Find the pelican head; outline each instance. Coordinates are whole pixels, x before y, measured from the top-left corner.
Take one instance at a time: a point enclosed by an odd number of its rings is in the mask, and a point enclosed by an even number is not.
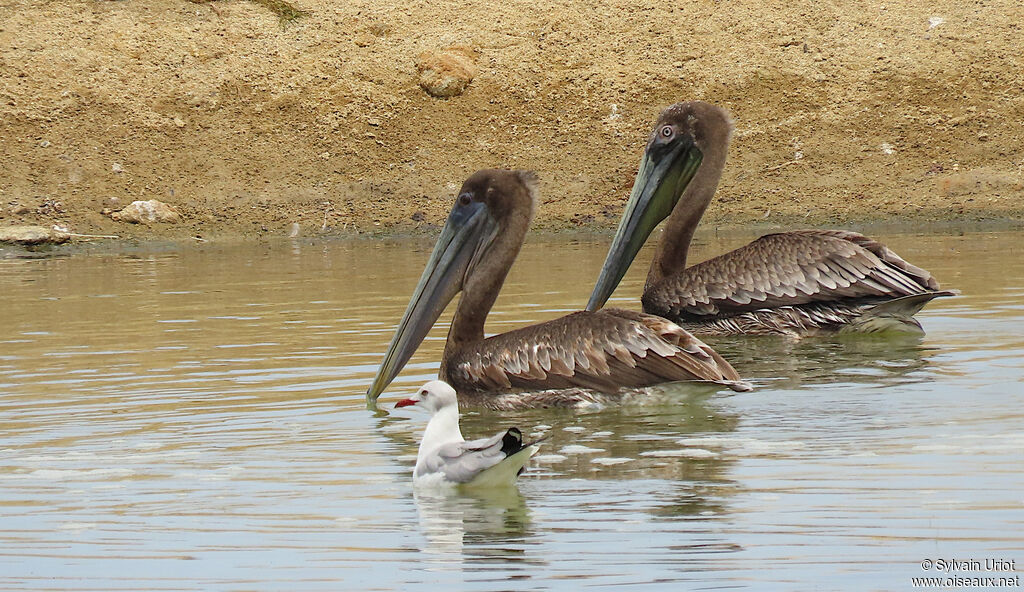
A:
[[[708,103],[694,101],[674,104],[661,113],[647,143],[627,205],[587,307],[591,312],[604,306],[640,249],[658,224],[671,213],[697,172],[706,154],[715,149],[723,150],[721,133],[725,134],[725,145],[731,132],[731,121],[725,111]]]
[[[445,308],[458,292],[471,289],[486,279],[494,279],[495,273],[478,273],[493,267],[496,241],[517,217],[526,212],[526,226],[532,214],[536,178],[532,172],[486,169],[474,173],[463,184],[421,277],[374,380],[367,392],[368,403],[372,406],[380,394],[403,368]],[[497,289],[504,278],[507,266],[500,274]],[[493,286],[479,286],[485,290]],[[519,251],[517,246],[512,257]]]

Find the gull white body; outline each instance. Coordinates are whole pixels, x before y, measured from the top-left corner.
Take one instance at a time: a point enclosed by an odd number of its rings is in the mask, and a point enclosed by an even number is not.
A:
[[[475,487],[499,487],[513,483],[528,461],[538,450],[536,443],[522,445],[521,434],[517,428],[510,428],[491,437],[467,442],[461,433],[457,397],[454,388],[442,381],[433,381],[426,384],[414,395],[397,403],[396,407],[419,406],[433,413],[421,440],[413,473],[414,483],[418,486],[441,485]]]

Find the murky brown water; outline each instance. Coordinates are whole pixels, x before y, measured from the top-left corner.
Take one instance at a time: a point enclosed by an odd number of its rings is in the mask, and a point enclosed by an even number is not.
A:
[[[0,590],[406,589],[451,586],[498,590],[657,585],[679,589],[905,589],[920,575],[924,558],[1006,558],[1024,566],[1024,361],[1024,232],[976,233],[961,235],[875,235],[964,295],[935,302],[919,316],[929,334],[922,340],[719,340],[714,343],[758,389],[739,395],[691,385],[669,386],[647,403],[581,413],[567,411],[467,412],[463,431],[480,436],[508,422],[551,437],[516,492],[486,497],[414,496],[409,477],[423,415],[367,412],[363,396],[431,248],[429,241],[293,243],[0,259]],[[606,240],[546,239],[528,243],[488,324],[495,332],[556,316],[584,305],[605,253]],[[441,325],[382,399],[385,404],[434,376],[446,329]],[[644,270],[638,264],[617,294],[616,304],[635,307]],[[697,259],[734,247],[749,237],[704,240]]]

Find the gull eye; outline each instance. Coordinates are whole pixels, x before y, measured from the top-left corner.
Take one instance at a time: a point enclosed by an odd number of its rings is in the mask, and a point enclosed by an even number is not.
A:
[[[467,192],[459,195],[458,200],[459,205],[466,206],[464,205],[469,205],[472,200],[472,195]]]
[[[669,139],[673,137],[675,133],[674,128],[670,125],[665,125],[659,130],[659,134],[662,138]]]
[[[424,397],[428,396],[429,392],[428,390],[424,389],[423,389],[418,393],[423,397]]]

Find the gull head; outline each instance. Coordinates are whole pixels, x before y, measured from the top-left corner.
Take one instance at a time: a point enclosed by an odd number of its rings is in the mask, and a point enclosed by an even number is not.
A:
[[[451,406],[457,407],[457,398],[456,391],[447,382],[436,380],[425,384],[413,395],[408,398],[398,401],[395,406],[397,408],[415,405],[428,411],[433,415],[442,409]]]

